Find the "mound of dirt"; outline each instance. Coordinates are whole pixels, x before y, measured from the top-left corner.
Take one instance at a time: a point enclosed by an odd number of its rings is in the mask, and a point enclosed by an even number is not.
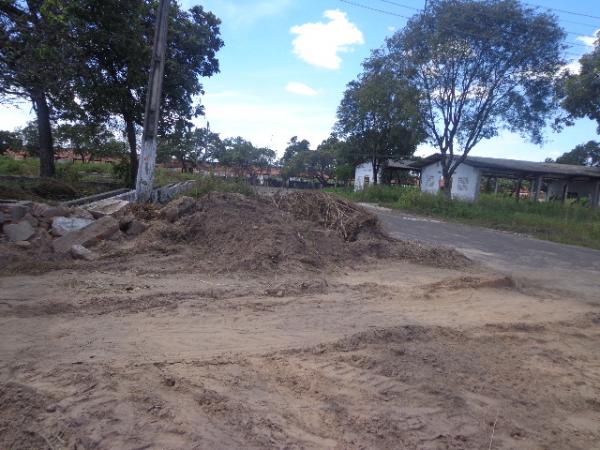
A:
[[[375,215],[355,204],[335,196],[320,192],[293,192],[274,195],[273,200],[278,209],[289,212],[297,219],[314,221],[324,227],[338,232],[345,241],[355,241],[361,232],[372,231],[377,231],[377,219]]]
[[[136,247],[142,251],[157,250],[166,253],[190,252],[194,262],[209,270],[217,272],[238,271],[274,271],[319,270],[338,267],[349,267],[373,258],[400,258],[435,266],[463,267],[468,261],[464,256],[451,249],[429,247],[420,244],[389,239],[379,231],[376,217],[352,204],[326,194],[302,193],[291,194],[290,200],[280,196],[276,199],[248,197],[232,193],[211,193],[197,200],[191,208],[186,204],[185,213],[173,220],[172,214],[159,214],[160,219],[153,220],[148,231],[137,238]],[[164,207],[172,212],[174,202]],[[306,217],[302,217],[302,211],[306,212]]]

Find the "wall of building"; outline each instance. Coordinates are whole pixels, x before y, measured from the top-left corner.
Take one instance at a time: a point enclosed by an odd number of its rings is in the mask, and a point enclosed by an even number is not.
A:
[[[365,187],[365,181],[368,180],[368,184],[371,185],[373,184],[373,170],[371,162],[367,162],[357,166],[355,169],[355,176],[354,191],[361,190]],[[380,169],[378,176],[378,182],[380,179],[381,171]]]
[[[596,181],[589,181],[585,182],[569,182],[568,188],[569,198],[590,199],[593,197],[596,183]],[[548,183],[548,194],[546,198],[560,200],[563,194],[563,190],[565,183],[564,181],[552,181]]]
[[[463,163],[459,165],[452,177],[452,197],[458,199],[473,201],[477,199],[480,188],[481,171],[476,168]],[[421,191],[433,194],[439,192],[441,180],[443,179],[441,162],[437,162],[423,168],[421,176]]]

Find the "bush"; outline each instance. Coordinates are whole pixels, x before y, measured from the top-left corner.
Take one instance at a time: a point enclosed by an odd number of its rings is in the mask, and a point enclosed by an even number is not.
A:
[[[30,158],[23,160],[17,160],[4,156],[0,156],[0,174],[20,176],[35,176],[39,175],[39,159],[35,158]]]

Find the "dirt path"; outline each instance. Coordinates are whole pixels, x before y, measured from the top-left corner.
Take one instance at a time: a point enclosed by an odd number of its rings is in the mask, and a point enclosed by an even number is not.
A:
[[[560,291],[565,290],[577,292],[587,301],[600,301],[600,251],[591,249],[536,239],[522,235],[462,224],[442,221],[371,205],[363,204],[378,216],[386,232],[398,239],[421,241],[432,244],[449,246],[459,250],[471,258],[510,276],[531,280],[536,280],[538,284]]]
[[[101,263],[97,271],[72,269],[39,276],[0,277],[0,448],[157,448],[412,448],[435,449],[488,448],[493,431],[492,449],[585,449],[598,448],[600,415],[600,310],[596,304],[521,281],[517,283],[480,266],[467,272],[425,267],[399,261],[332,273],[267,276],[246,275],[208,276],[182,267],[177,257],[149,258],[139,255],[123,264]]]

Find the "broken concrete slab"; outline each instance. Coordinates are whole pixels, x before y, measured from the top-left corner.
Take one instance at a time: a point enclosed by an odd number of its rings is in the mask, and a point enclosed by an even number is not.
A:
[[[32,212],[34,216],[48,220],[58,216],[67,216],[71,212],[69,208],[64,206],[53,206],[41,203],[35,203],[32,208]]]
[[[18,203],[10,207],[10,212],[11,220],[14,222],[18,221],[24,217],[29,211],[29,207],[21,203]]]
[[[21,248],[23,249],[27,249],[31,247],[31,243],[28,241],[16,241],[15,244],[16,246]]]
[[[84,228],[69,233],[54,240],[52,245],[55,252],[60,253],[65,253],[69,251],[73,245],[84,245],[102,239],[106,239],[119,230],[119,224],[117,220],[110,216],[105,216],[93,222]]]
[[[81,259],[89,261],[95,260],[98,256],[95,253],[81,245],[75,245],[71,246],[70,252],[73,257],[77,259]]]
[[[129,205],[129,201],[112,198],[108,198],[89,204],[84,208],[89,212],[96,218],[104,217],[105,216],[116,215],[121,212]]]
[[[21,222],[10,224],[5,224],[3,227],[3,231],[11,242],[25,241],[35,234],[35,230],[28,221]]]
[[[75,217],[71,217],[57,216],[52,219],[52,226],[51,233],[57,236],[62,236],[68,233],[72,232],[77,231],[91,224],[95,220]]]

